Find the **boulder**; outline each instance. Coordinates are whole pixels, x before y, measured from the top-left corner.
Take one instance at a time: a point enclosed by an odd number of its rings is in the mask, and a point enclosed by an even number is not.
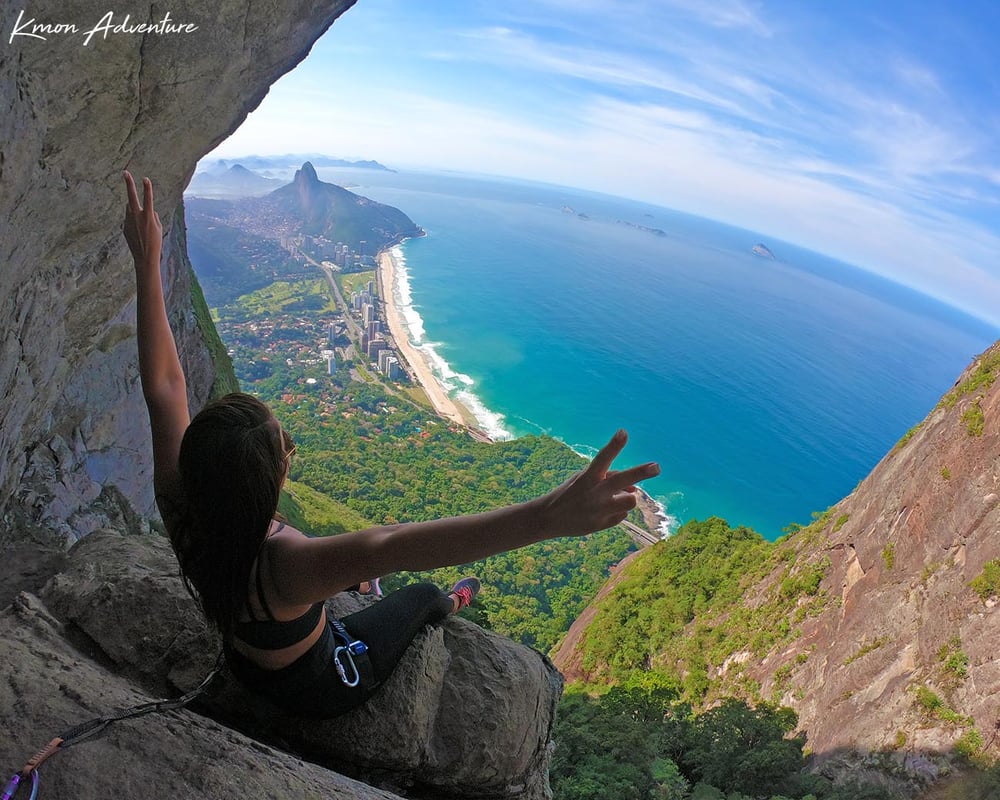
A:
[[[248,797],[325,798],[332,800],[400,800],[398,795],[365,785],[258,742],[190,710],[177,710],[114,723],[99,735],[54,754],[39,767],[39,797],[102,800],[106,798],[201,797],[216,800],[244,800]],[[84,722],[152,699],[109,669],[101,658],[71,643],[72,631],[56,619],[36,596],[23,592],[0,615],[0,639],[3,643],[4,680],[0,684],[0,766],[3,783],[32,756],[55,737]]]
[[[371,701],[358,710],[331,721],[307,721],[285,715],[267,701],[249,694],[225,671],[200,709],[256,738],[365,781],[420,797],[547,798],[547,773],[550,733],[562,684],[561,677],[545,656],[455,617],[420,633],[396,671]],[[155,535],[123,536],[112,531],[97,531],[79,542],[70,551],[65,569],[50,581],[42,596],[54,614],[79,632],[117,674],[128,676],[154,695],[176,694],[193,688],[215,663],[221,645],[178,578],[176,561],[167,541]],[[345,592],[329,602],[327,611],[339,617],[376,600]]]

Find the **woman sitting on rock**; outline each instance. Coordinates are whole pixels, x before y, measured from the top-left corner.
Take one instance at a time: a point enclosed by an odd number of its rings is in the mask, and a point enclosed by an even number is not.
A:
[[[328,597],[375,575],[461,564],[551,538],[591,533],[620,523],[636,504],[635,483],[660,472],[652,463],[617,472],[608,471],[628,438],[620,430],[587,468],[561,486],[534,500],[484,513],[416,523],[397,524],[317,539],[306,535],[276,518],[279,496],[295,447],[269,409],[253,396],[237,393],[209,403],[193,420],[189,418],[186,385],[166,313],[160,276],[162,228],[154,209],[152,184],[147,177],[141,206],[132,176],[125,172],[128,201],[123,231],[134,259],[137,285],[137,332],[141,383],[151,423],[156,501],[188,585],[201,604],[207,619],[222,633],[228,665],[241,682],[293,714],[328,718],[360,705],[389,676],[420,629],[468,605],[480,586],[475,578],[462,579],[448,594],[430,584],[410,585],[341,620],[328,619],[323,604]]]

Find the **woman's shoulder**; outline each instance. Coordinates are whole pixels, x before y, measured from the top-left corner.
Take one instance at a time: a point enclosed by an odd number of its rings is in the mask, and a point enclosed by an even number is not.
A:
[[[301,531],[286,521],[277,519],[272,522],[270,529],[262,547],[268,551],[267,559],[281,558],[290,554],[300,553],[302,544],[314,538]]]

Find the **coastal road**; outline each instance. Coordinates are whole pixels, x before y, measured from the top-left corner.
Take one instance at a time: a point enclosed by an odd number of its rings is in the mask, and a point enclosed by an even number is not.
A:
[[[655,544],[660,541],[660,537],[657,535],[636,525],[627,520],[620,524],[628,533],[633,540],[642,547],[648,547]]]
[[[360,348],[361,334],[360,328],[352,315],[336,281],[332,269],[310,259],[311,263],[320,269],[325,276],[332,292],[336,303],[341,311],[344,319],[350,332],[349,335],[354,342],[356,347]]]

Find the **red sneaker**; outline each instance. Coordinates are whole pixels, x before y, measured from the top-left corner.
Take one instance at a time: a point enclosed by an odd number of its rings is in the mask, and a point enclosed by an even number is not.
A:
[[[465,577],[456,583],[449,594],[458,598],[459,603],[458,610],[464,609],[470,605],[473,599],[478,593],[481,587],[480,581],[474,577]]]

